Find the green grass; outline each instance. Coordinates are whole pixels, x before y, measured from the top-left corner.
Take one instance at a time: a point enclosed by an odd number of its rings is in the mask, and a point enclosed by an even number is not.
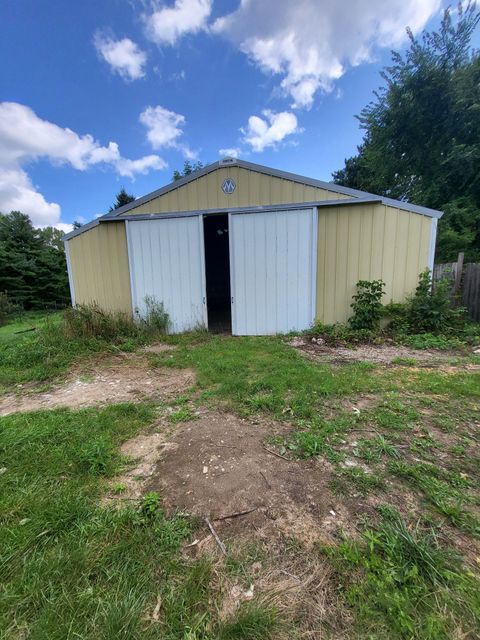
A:
[[[278,418],[311,419],[317,416],[327,397],[356,393],[376,391],[381,383],[374,374],[374,367],[364,363],[348,365],[335,371],[328,365],[316,365],[308,361],[277,338],[226,338],[222,336],[207,336],[195,337],[196,342],[189,344],[184,337],[177,340],[178,348],[173,352],[151,356],[152,363],[159,366],[182,367],[194,367],[197,373],[199,387],[207,392],[207,397],[226,402],[242,414],[253,414],[257,412],[266,412]]]
[[[375,527],[366,527],[362,541],[347,541],[336,547],[325,548],[325,552],[335,565],[342,595],[350,606],[355,622],[355,638],[382,639],[449,640],[455,637],[475,638],[480,624],[480,592],[474,575],[465,570],[457,556],[439,543],[435,530],[419,527],[408,527],[396,511],[389,507],[383,507],[383,520]]]
[[[18,342],[21,338],[21,332],[30,333],[30,330],[37,330],[45,325],[46,321],[56,324],[60,322],[62,316],[62,312],[55,312],[47,313],[43,311],[37,312],[25,312],[9,321],[8,323],[0,327],[0,345],[9,342]]]
[[[250,603],[247,603],[240,607],[239,611],[235,619],[220,625],[218,636],[218,640],[268,640],[274,638],[279,626],[279,622],[274,609],[266,609]]]

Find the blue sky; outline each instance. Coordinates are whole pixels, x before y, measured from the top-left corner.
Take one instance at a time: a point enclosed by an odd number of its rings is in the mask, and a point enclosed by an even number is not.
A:
[[[67,230],[74,219],[86,221],[107,211],[121,185],[138,197],[171,181],[173,169],[182,167],[185,158],[196,158],[207,164],[220,158],[228,149],[247,160],[327,180],[362,139],[355,116],[368,101],[380,83],[379,71],[389,60],[389,49],[405,47],[404,28],[409,24],[418,32],[438,25],[442,0],[352,0],[348,3],[320,0],[170,0],[84,0],[80,4],[61,0],[3,0],[0,6],[2,68],[0,82],[0,212],[18,207],[30,215],[37,226],[52,224]]]

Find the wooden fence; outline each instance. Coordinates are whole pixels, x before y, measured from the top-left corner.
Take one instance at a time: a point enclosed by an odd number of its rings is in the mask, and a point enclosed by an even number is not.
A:
[[[457,262],[444,264],[439,264],[435,265],[433,273],[433,279],[434,283],[442,279],[448,279],[451,283],[451,287],[452,295],[466,308],[471,319],[480,323],[480,263],[475,263],[463,264],[463,254],[460,254]]]

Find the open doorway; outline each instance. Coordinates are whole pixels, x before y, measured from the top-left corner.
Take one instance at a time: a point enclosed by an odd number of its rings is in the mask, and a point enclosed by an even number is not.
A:
[[[231,304],[230,281],[229,241],[228,230],[228,214],[216,214],[204,216],[204,231],[205,261],[208,325],[210,330],[214,332],[226,332],[231,333]]]

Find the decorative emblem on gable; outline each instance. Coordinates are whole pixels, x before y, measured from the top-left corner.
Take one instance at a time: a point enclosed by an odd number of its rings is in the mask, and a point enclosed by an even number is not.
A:
[[[221,188],[224,193],[228,195],[233,193],[235,191],[236,185],[236,184],[234,180],[230,178],[226,178],[223,182],[222,186]]]

